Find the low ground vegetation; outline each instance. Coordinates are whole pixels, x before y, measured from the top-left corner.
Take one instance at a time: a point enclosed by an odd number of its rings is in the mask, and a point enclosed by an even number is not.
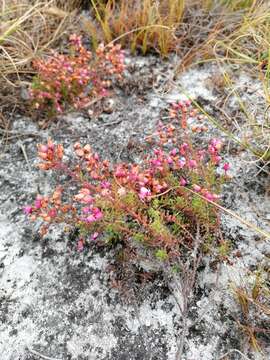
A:
[[[170,88],[179,74],[189,68],[209,63],[216,63],[217,77],[212,80],[222,104],[218,109],[218,119],[209,113],[209,108],[187,94],[181,94],[162,111],[155,131],[145,136],[143,149],[135,161],[113,162],[105,159],[88,144],[68,140],[68,150],[51,138],[38,145],[39,169],[55,177],[56,188],[37,193],[32,205],[26,202],[23,211],[31,221],[39,226],[39,233],[43,239],[57,227],[64,228],[65,236],[76,243],[75,250],[82,255],[92,246],[113,255],[112,266],[121,270],[126,283],[116,282],[120,291],[129,283],[131,264],[147,283],[161,273],[163,281],[174,294],[176,287],[180,296],[176,301],[181,317],[181,331],[176,351],[176,359],[183,359],[186,340],[192,326],[188,320],[198,288],[201,269],[209,266],[214,270],[235,264],[243,255],[224,232],[222,220],[225,213],[250,228],[267,244],[270,234],[223,205],[227,183],[231,181],[234,170],[227,157],[226,148],[233,141],[238,155],[244,148],[265,176],[269,176],[270,147],[269,102],[269,38],[270,14],[268,1],[245,0],[233,1],[189,1],[113,0],[22,2],[4,1],[0,9],[0,72],[2,88],[0,102],[0,124],[3,143],[13,139],[12,124],[14,114],[22,112],[34,118],[50,118],[52,123],[61,125],[61,117],[72,111],[86,111],[95,117],[95,106],[121,90],[129,64],[126,54],[162,57],[162,61],[173,62],[173,77],[169,77],[165,87]],[[228,282],[227,293],[233,304],[231,312],[225,314],[234,320],[240,335],[244,334],[248,346],[230,350],[221,359],[234,351],[244,357],[251,356],[267,358],[267,342],[269,338],[269,284],[267,264],[260,267],[257,263],[252,267],[245,267],[246,275],[242,282]],[[256,107],[257,96],[248,95],[237,83],[235,72],[249,72],[258,85],[264,106]],[[212,135],[208,128],[218,132],[222,139]],[[20,143],[20,147],[29,166],[24,146]],[[145,267],[145,263],[150,264],[150,272]]]

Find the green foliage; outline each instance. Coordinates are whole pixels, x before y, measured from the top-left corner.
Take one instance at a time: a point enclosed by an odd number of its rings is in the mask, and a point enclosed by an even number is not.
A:
[[[113,164],[106,160],[102,160],[92,149],[90,145],[73,144],[77,162],[73,164],[65,161],[63,145],[54,144],[50,139],[47,144],[38,146],[39,155],[42,161],[39,165],[42,170],[55,170],[60,169],[71,178],[77,186],[73,186],[75,194],[71,195],[68,179],[66,186],[60,185],[50,197],[38,196],[33,206],[26,206],[24,210],[26,214],[33,216],[34,220],[41,218],[49,224],[67,222],[71,228],[73,225],[79,228],[82,243],[94,240],[122,248],[125,254],[133,259],[150,256],[174,265],[178,256],[192,256],[192,251],[199,236],[201,245],[208,241],[208,247],[213,246],[219,224],[216,202],[220,199],[216,191],[221,178],[216,172],[217,166],[222,166],[220,152],[223,143],[218,139],[213,139],[203,148],[198,148],[190,142],[176,144],[179,138],[174,124],[164,125],[161,122],[158,126],[158,137],[150,144],[154,146],[141,163],[127,163]],[[189,111],[194,115],[194,110],[187,110],[192,105],[188,100],[172,105],[171,116],[179,116],[181,109],[185,108],[185,120]],[[176,119],[181,134],[183,121]],[[223,166],[223,171],[227,171],[229,166]],[[69,199],[68,203],[63,203],[63,199]],[[186,139],[190,135],[186,129]],[[200,251],[204,250],[200,244]]]
[[[218,248],[218,252],[221,258],[226,258],[230,253],[231,246],[231,242],[229,241],[222,241],[219,246]]]
[[[114,244],[120,241],[121,239],[121,233],[117,227],[118,226],[112,223],[107,225],[104,230],[104,234],[105,242],[110,244]]]
[[[175,264],[171,267],[172,272],[176,274],[179,274],[181,271],[181,267],[179,265]]]
[[[138,198],[134,192],[128,192],[127,194],[122,197],[121,198],[121,202],[125,204],[126,206],[133,207],[137,205],[138,205]]]
[[[187,198],[183,196],[177,196],[174,198],[170,199],[172,204],[173,205],[174,205],[176,209],[183,209],[188,207],[189,206],[189,202]]]
[[[159,211],[152,208],[151,207],[148,211],[149,215],[152,220],[150,223],[150,229],[156,234],[160,236],[165,236],[169,235],[169,232],[167,228],[162,219],[161,214]]]
[[[133,236],[134,240],[138,242],[143,243],[145,239],[145,235],[142,233],[135,233]]]
[[[207,203],[205,200],[195,195],[195,196],[192,197],[191,204],[193,210],[201,221],[208,221],[209,217],[209,207]]]
[[[203,244],[203,249],[202,247],[203,252],[207,254],[207,253],[211,252],[212,248],[213,250],[213,245],[215,240],[214,236],[212,234],[208,234],[205,238],[205,240]]]
[[[161,261],[164,261],[168,260],[168,255],[165,249],[160,249],[156,251],[155,254],[156,258]]]
[[[182,233],[183,228],[184,224],[185,224],[183,215],[179,214],[177,215],[175,215],[175,221],[171,226],[171,233],[176,236],[180,236]]]

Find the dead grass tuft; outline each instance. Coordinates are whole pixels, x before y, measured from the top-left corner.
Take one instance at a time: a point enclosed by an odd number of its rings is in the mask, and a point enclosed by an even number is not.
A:
[[[25,73],[29,70],[32,59],[38,55],[45,53],[51,49],[64,34],[70,22],[72,14],[63,11],[53,6],[53,1],[45,2],[36,2],[33,6],[28,2],[22,3],[14,0],[7,4],[3,4],[0,15],[1,19],[0,40],[0,54],[1,58],[0,65],[0,75],[8,82],[16,86],[16,81],[11,81],[10,75],[16,75],[17,80],[20,80],[20,74]]]
[[[118,1],[114,0],[108,0],[107,2],[100,0],[90,0],[93,8],[92,14],[96,19],[99,26],[102,32],[104,39],[107,43],[117,38],[119,38],[123,45],[128,44],[133,52],[139,48],[144,55],[149,50],[154,49],[159,52],[162,56],[167,56],[169,52],[175,48],[176,44],[176,39],[174,35],[175,29],[181,21],[183,16],[185,4],[185,0],[162,0],[158,2],[151,0],[145,0],[141,1],[133,0]]]
[[[108,43],[117,39],[121,41],[122,45],[130,48],[133,53],[138,50],[144,54],[150,51],[158,52],[161,56],[167,57],[171,51],[178,53],[182,58],[181,69],[191,64],[194,58],[207,59],[213,57],[213,43],[218,39],[223,39],[241,25],[246,8],[249,9],[247,4],[236,7],[227,1],[199,0],[162,0],[158,2],[153,0],[110,0],[106,1],[102,0],[91,0],[92,8],[91,14],[95,21],[85,19],[85,27],[91,38],[97,39],[101,33],[101,39]]]
[[[270,120],[269,116],[270,96],[270,35],[270,10],[268,1],[256,0],[246,2],[242,1],[242,6],[245,2],[247,8],[243,14],[241,22],[236,26],[232,32],[225,37],[216,39],[212,44],[214,51],[214,59],[218,63],[225,80],[226,85],[230,93],[237,101],[241,110],[244,123],[240,125],[242,130],[241,141],[244,147],[252,147],[255,155],[266,163],[270,161]],[[253,102],[249,102],[243,94],[245,94],[229,73],[228,69],[232,69],[233,66],[240,67],[242,71],[246,71],[254,77],[260,80],[262,90],[261,94],[264,99],[264,107],[261,111],[261,114],[258,114]],[[247,7],[249,3],[250,7]]]
[[[269,281],[267,271],[262,270],[250,275],[249,281],[247,284],[240,286],[233,285],[232,288],[235,300],[239,306],[241,311],[241,316],[234,317],[239,329],[244,333],[248,340],[251,347],[257,352],[263,353],[263,345],[269,343],[270,329],[269,330],[270,308],[270,302],[269,304],[270,296]]]

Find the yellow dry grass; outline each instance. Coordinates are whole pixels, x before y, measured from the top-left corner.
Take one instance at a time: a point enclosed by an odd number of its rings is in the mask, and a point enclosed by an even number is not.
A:
[[[23,2],[16,0],[12,0],[6,1],[4,0],[0,9],[0,75],[1,79],[16,86],[20,80],[20,74],[31,71],[31,62],[33,58],[42,54],[50,50],[64,34],[69,25],[72,14],[66,12],[55,7],[53,1],[41,1],[32,3],[26,0]]]

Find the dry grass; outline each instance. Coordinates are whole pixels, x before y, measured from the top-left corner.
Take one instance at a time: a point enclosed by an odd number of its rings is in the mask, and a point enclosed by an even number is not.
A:
[[[110,42],[116,38],[120,38],[123,45],[128,43],[133,52],[139,48],[144,54],[150,49],[154,49],[166,57],[169,52],[175,48],[176,44],[176,39],[174,35],[175,29],[182,20],[185,4],[185,0],[161,0],[159,3],[152,0],[145,0],[141,1],[133,0],[118,1],[114,0],[109,0],[105,2],[101,0],[90,0],[94,9],[93,14],[95,16],[102,31],[105,42]]]
[[[108,0],[107,2],[103,0],[90,0],[93,7],[92,15],[96,18],[97,22],[96,26],[91,28],[89,32],[92,37],[96,38],[99,29],[106,43],[118,39],[121,41],[123,46],[129,46],[132,52],[139,50],[144,54],[149,51],[154,50],[166,58],[171,51],[185,53],[191,58],[195,51],[200,52],[208,40],[216,35],[224,26],[224,22],[223,13],[212,12],[215,2],[212,0],[162,0],[159,2],[152,0]]]
[[[263,353],[263,343],[269,342],[270,334],[269,324],[270,314],[270,292],[268,275],[266,271],[262,270],[254,274],[251,274],[252,282],[250,278],[248,283],[242,286],[233,285],[232,288],[234,297],[241,310],[241,316],[236,317],[234,316],[236,322],[240,329],[246,336],[252,348],[257,352]]]
[[[0,40],[0,73],[1,77],[8,82],[17,85],[16,80],[20,80],[20,74],[25,73],[29,71],[32,59],[39,55],[48,52],[63,35],[67,29],[70,19],[70,14],[58,9],[53,6],[53,1],[43,2],[37,2],[33,5],[26,1],[22,3],[16,0],[12,0],[7,3],[3,3],[0,15],[1,19]],[[16,75],[14,82],[14,75]]]
[[[219,65],[220,69],[223,74],[226,86],[230,93],[237,101],[241,110],[243,117],[245,123],[240,126],[242,130],[241,141],[244,147],[249,147],[253,148],[253,153],[260,159],[266,162],[270,161],[270,120],[269,116],[270,96],[270,60],[270,10],[269,5],[266,1],[258,0],[249,1],[250,6],[244,13],[242,20],[236,28],[229,34],[226,37],[217,39],[212,43],[215,57],[214,59]],[[260,109],[261,115],[257,114],[257,108],[255,109],[253,103],[248,101],[242,97],[243,91],[239,85],[228,72],[232,65],[240,68],[261,81],[264,99],[264,108]]]
[[[172,51],[179,54],[182,58],[181,68],[187,66],[196,58],[211,58],[213,54],[213,43],[218,39],[223,39],[236,29],[242,24],[244,14],[253,6],[254,1],[248,5],[247,1],[237,1],[237,7],[234,2],[207,0],[162,0],[158,2],[154,0],[90,0],[93,8],[91,13],[96,22],[85,20],[86,29],[91,37],[96,40],[101,33],[101,38],[107,43],[119,39],[123,46],[130,47],[132,53],[139,49],[143,54],[153,50],[166,58]]]
[[[241,22],[232,33],[227,35],[224,39],[217,39],[214,45],[216,54],[219,58],[219,61],[228,62],[242,65],[243,64],[248,64],[260,68],[268,63],[270,40],[270,11],[269,4],[262,0],[253,1],[253,5],[249,10],[245,12]]]

